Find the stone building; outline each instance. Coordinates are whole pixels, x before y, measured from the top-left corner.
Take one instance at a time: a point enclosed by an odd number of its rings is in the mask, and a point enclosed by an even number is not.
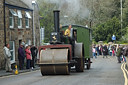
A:
[[[34,24],[35,38],[35,44],[36,46],[40,45],[40,41],[39,43],[40,39],[40,34],[39,36],[40,32],[40,29],[39,31],[40,27],[40,23],[39,18],[40,17],[39,12],[39,8],[38,3],[35,2],[38,0],[20,0],[22,1],[26,4],[28,4],[26,5],[30,7],[29,8],[33,9],[34,15]],[[32,2],[34,1],[35,1],[33,5]]]
[[[38,42],[38,37],[40,40],[40,34],[38,33],[40,29],[39,26],[40,28],[39,24],[35,24],[33,25],[33,9],[31,8],[22,1],[20,0],[5,0],[5,15],[4,12],[4,0],[0,0],[0,49],[1,47],[0,52],[0,69],[4,68],[5,65],[3,51],[3,47],[5,44],[5,42],[10,44],[10,50],[12,55],[11,58],[11,63],[15,63],[16,62],[17,64],[18,58],[18,49],[19,45],[21,42],[25,42],[26,44],[31,45],[34,43],[33,40],[33,26],[35,26],[37,25],[38,28],[35,28],[34,30],[37,37],[35,38],[37,38],[36,43],[36,44],[34,45],[39,46],[40,42],[39,40]],[[38,21],[38,17],[37,15],[37,19]],[[37,21],[36,21],[34,22],[39,22]],[[5,19],[5,23],[4,21]]]

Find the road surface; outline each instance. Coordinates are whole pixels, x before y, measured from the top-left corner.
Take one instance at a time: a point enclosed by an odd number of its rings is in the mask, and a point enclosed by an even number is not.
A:
[[[102,58],[101,56],[96,59],[92,59],[93,63],[92,63],[90,71],[85,69],[85,71],[81,73],[76,73],[73,69],[70,75],[64,75],[48,76],[42,76],[39,70],[26,73],[18,74],[20,75],[15,75],[0,77],[0,85],[123,85],[125,84],[125,80],[123,72],[121,69],[121,66],[122,64],[117,63],[117,61],[116,57],[110,57],[110,56],[107,58]]]

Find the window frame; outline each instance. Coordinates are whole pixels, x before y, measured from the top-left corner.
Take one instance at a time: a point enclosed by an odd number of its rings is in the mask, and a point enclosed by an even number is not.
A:
[[[25,26],[26,26],[26,28],[29,28],[29,18],[25,17]],[[26,23],[28,23],[28,25]],[[26,21],[27,21],[27,22]]]
[[[18,22],[17,20],[18,26],[18,28],[21,29],[22,27],[22,19],[18,17]],[[19,24],[20,24],[20,25],[19,26]]]
[[[25,11],[25,22],[26,28],[29,28],[29,19],[31,19],[32,18],[29,12],[27,11]],[[27,20],[28,25],[27,27],[26,22]]]
[[[12,13],[9,12],[9,28],[14,28],[14,17]],[[11,22],[11,25],[10,25]],[[12,21],[10,22],[10,21]],[[11,19],[11,20],[10,20]]]
[[[22,27],[22,11],[21,10],[17,10],[18,17],[17,21],[18,25],[18,28],[21,29]]]
[[[15,16],[18,16],[17,13],[14,11],[14,9],[9,9],[9,28],[14,28],[14,18]],[[10,23],[12,24],[11,26]],[[10,19],[12,19],[10,20]],[[10,22],[10,21],[12,21]]]
[[[13,55],[10,56],[13,57],[13,60],[9,61],[12,63],[10,64],[15,63],[15,56],[16,58],[15,53],[15,42],[13,41],[9,41],[10,47],[12,45],[10,43],[13,43],[13,49],[10,49],[10,52],[13,52]]]

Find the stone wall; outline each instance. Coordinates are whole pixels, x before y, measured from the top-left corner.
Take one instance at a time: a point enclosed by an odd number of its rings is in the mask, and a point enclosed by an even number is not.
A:
[[[0,0],[0,69],[3,69],[5,64],[3,53],[4,41],[4,12],[3,9],[4,11],[3,5],[4,7],[3,2],[3,0]]]

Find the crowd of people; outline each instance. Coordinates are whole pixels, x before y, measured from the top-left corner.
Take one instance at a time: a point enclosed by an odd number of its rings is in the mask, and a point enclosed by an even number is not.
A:
[[[126,58],[128,55],[128,46],[126,45],[93,45],[92,48],[93,57],[98,58],[96,57],[100,55],[103,56],[104,59],[106,57],[107,59],[108,55],[111,56],[116,56],[119,64],[120,63],[122,62],[120,61],[125,61],[126,63]]]
[[[28,45],[24,45],[26,44],[23,42],[19,45],[21,46],[18,48],[18,55],[19,65],[19,69],[22,70],[24,69],[24,61],[26,57],[26,69],[28,69],[33,68],[31,69],[35,68],[35,59],[37,55],[37,53],[38,51],[36,46],[30,45],[32,46]]]
[[[26,69],[31,69],[35,68],[35,63],[36,61],[35,60],[37,56],[38,51],[36,46],[31,45],[31,46],[26,44],[23,42],[22,42],[19,47],[18,49],[18,53],[19,67],[20,70],[24,70],[26,65]],[[11,63],[10,62],[11,58],[11,54],[9,49],[10,47],[9,43],[8,45],[7,43],[4,47],[3,51],[4,50],[5,61],[6,63],[5,69],[6,67],[6,72],[12,72]],[[25,65],[25,61],[26,59],[26,63]]]

